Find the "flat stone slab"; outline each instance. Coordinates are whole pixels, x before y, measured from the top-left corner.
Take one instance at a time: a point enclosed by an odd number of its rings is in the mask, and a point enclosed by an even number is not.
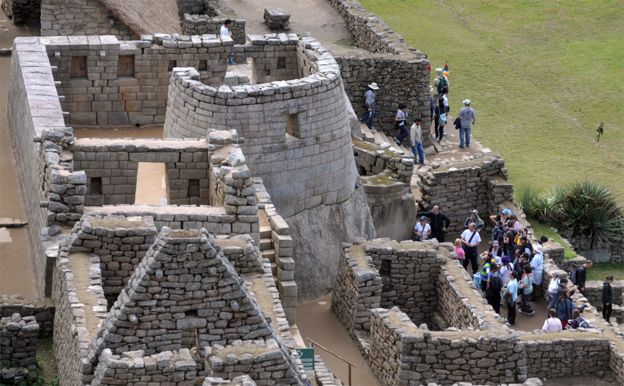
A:
[[[5,227],[9,228],[16,227],[21,227],[27,225],[28,223],[27,221],[19,219],[7,218],[0,218],[0,227]]]

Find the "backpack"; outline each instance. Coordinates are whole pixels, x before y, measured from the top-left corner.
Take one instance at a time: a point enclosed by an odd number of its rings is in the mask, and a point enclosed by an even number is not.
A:
[[[578,284],[578,268],[571,272],[570,277],[570,279],[574,285]]]
[[[500,277],[496,276],[492,276],[489,280],[488,285],[488,289],[495,292],[496,293],[500,292],[502,288],[502,281]]]
[[[438,84],[437,83],[437,88],[438,94],[443,94],[443,89],[448,89],[448,82],[446,78],[444,77],[442,78],[440,78]]]

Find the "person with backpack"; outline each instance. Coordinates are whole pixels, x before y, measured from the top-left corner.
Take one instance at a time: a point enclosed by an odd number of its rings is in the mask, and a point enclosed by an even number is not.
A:
[[[602,297],[602,307],[603,305],[602,312],[603,317],[610,325],[610,319],[612,311],[613,293],[611,285],[614,279],[612,275],[606,277],[606,279],[603,284]]]
[[[516,309],[515,309],[518,291],[518,284],[517,277],[516,273],[512,271],[510,274],[510,280],[506,287],[504,288],[503,293],[503,300],[506,305],[508,309],[507,322],[511,325],[515,325],[516,313]]]
[[[489,255],[484,259],[484,263],[481,269],[478,273],[480,276],[481,289],[485,295],[487,286],[488,280],[489,279],[492,266],[495,265],[494,258],[490,255]]]
[[[503,287],[503,283],[501,278],[499,274],[499,269],[497,265],[493,264],[490,269],[490,273],[487,282],[486,291],[485,296],[487,301],[492,307],[497,314],[500,314],[501,296],[501,291]]]
[[[361,118],[361,122],[365,123],[369,129],[374,129],[374,120],[376,116],[376,91],[379,90],[378,84],[374,82],[369,84],[364,94],[364,104],[365,112]]]
[[[434,121],[435,139],[440,143],[443,138],[445,134],[444,132],[444,128],[448,121],[447,113],[444,104],[444,99],[441,95],[437,100],[437,104],[434,109]]]
[[[588,261],[580,267],[576,269],[572,272],[570,276],[571,280],[579,289],[582,293],[585,289],[587,277],[587,269],[593,265],[592,261]]]
[[[437,92],[438,97],[439,96],[443,94],[443,90],[446,88],[447,93],[448,91],[449,85],[448,78],[444,75],[443,70],[442,68],[436,68],[436,77],[434,80],[434,86]]]
[[[407,127],[407,123],[408,115],[407,110],[406,112],[407,105],[403,103],[399,103],[398,109],[395,118],[395,130],[399,130],[399,134],[397,137],[393,137],[397,145],[401,146],[402,142],[409,136],[409,131]]]
[[[577,309],[576,308],[573,312],[573,318],[570,322],[569,325],[572,329],[585,328],[592,328],[589,324],[585,319],[580,316],[581,310]]]
[[[522,304],[521,307],[521,312],[528,316],[534,316],[535,312],[529,303],[530,298],[533,291],[533,276],[531,268],[527,263],[524,267],[524,272],[520,281],[519,288],[522,290],[521,295]]]
[[[481,241],[481,239],[477,229],[477,225],[474,223],[470,223],[468,229],[464,230],[461,235],[461,239],[463,248],[465,252],[466,257],[463,262],[463,266],[467,271],[468,262],[470,262],[473,274],[478,272],[478,267],[477,261],[478,255],[478,247]]]
[[[548,311],[549,316],[547,320],[546,319],[542,327],[542,330],[548,332],[558,332],[562,331],[563,327],[561,321],[557,316],[557,311],[554,309],[549,309],[549,313]]]
[[[475,110],[471,106],[471,102],[468,98],[463,101],[464,107],[459,111],[458,116],[460,119],[460,143],[459,147],[462,148],[466,147],[470,147],[471,127],[476,121],[476,114]]]

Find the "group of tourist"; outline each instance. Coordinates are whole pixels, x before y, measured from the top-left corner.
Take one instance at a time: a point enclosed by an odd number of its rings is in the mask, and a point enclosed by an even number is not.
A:
[[[529,302],[542,295],[543,267],[544,262],[543,245],[549,238],[542,236],[535,247],[528,238],[527,229],[522,226],[510,209],[504,209],[495,215],[489,216],[492,228],[488,249],[479,255],[479,247],[483,241],[480,234],[487,225],[475,208],[468,216],[463,224],[463,230],[454,243],[455,256],[467,271],[469,265],[473,274],[475,286],[481,289],[488,302],[498,314],[503,303],[507,309],[507,321],[510,326],[516,324],[516,308],[519,303],[520,312],[528,316],[533,316],[536,312]],[[554,331],[578,327],[588,328],[589,324],[581,315],[585,306],[576,307],[571,298],[574,292],[567,289],[569,281],[566,274],[553,272],[546,292],[548,317],[543,326],[544,331]],[[450,224],[449,218],[442,213],[439,206],[434,206],[430,212],[421,214],[413,230],[413,240],[422,241],[434,238],[441,242],[445,242],[445,233]],[[612,311],[612,294],[611,283],[614,277],[608,277],[603,286],[603,316],[608,322]],[[570,278],[579,289],[584,290],[587,276],[586,272],[593,264],[588,262],[571,273]],[[479,259],[484,263],[479,266]]]
[[[449,83],[448,78],[441,68],[437,68],[433,84],[430,88],[430,112],[435,134],[435,140],[439,143],[443,140],[450,110],[448,99]],[[394,120],[394,131],[399,133],[392,138],[400,146],[407,139],[416,161],[420,164],[424,164],[424,155],[422,117],[416,117],[410,127],[409,116],[406,103],[399,103]],[[453,124],[459,131],[459,148],[470,147],[471,127],[476,121],[476,111],[472,108],[470,99],[463,100],[464,107],[459,112]],[[374,122],[377,114],[376,93],[379,89],[378,83],[370,83],[364,93],[364,114],[359,118],[361,122],[366,124],[369,129],[375,129]]]

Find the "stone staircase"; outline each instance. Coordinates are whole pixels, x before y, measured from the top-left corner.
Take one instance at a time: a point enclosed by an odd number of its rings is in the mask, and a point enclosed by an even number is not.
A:
[[[263,210],[259,211],[260,233],[260,250],[263,258],[268,259],[271,264],[271,270],[274,277],[278,276],[277,275],[277,268],[276,255],[275,250],[273,246],[272,234],[272,230],[265,213]]]
[[[389,148],[389,150],[394,152],[399,153],[409,158],[413,158],[413,154],[411,150],[408,146],[405,146],[406,140],[402,146],[398,146],[392,137],[383,132],[369,129],[365,124],[361,123],[360,126],[363,135],[362,140],[366,142],[373,143],[383,148]]]

